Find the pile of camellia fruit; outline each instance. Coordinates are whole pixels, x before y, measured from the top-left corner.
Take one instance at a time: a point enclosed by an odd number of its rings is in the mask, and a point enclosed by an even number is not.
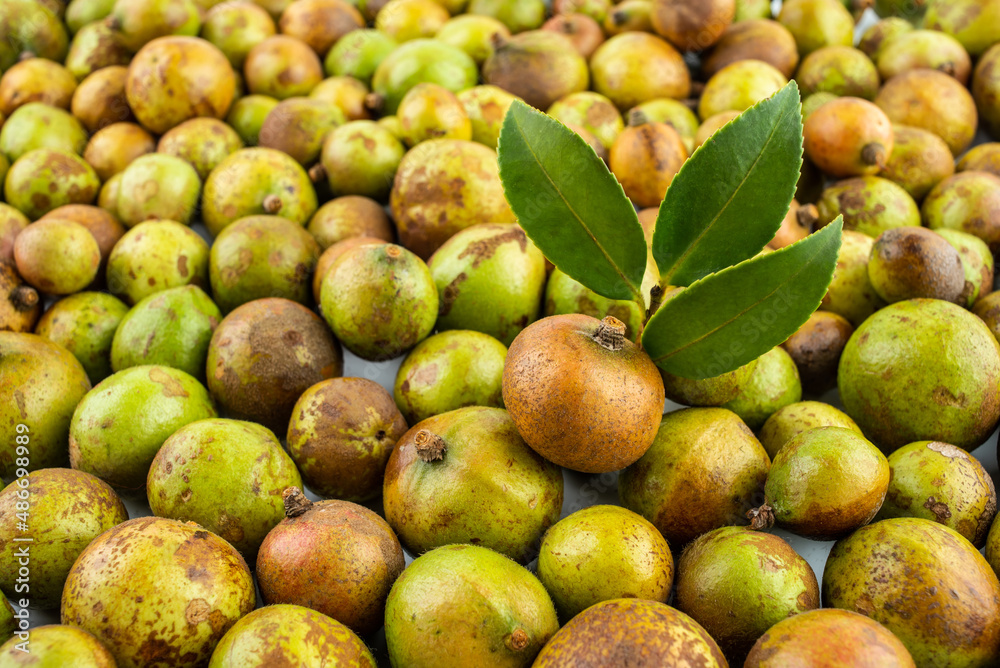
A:
[[[1000,526],[994,482],[1000,402],[1000,291],[994,292],[994,253],[1000,250],[1000,0],[130,0],[0,0],[0,507],[0,668],[284,668],[662,668],[666,667],[945,668],[1000,666]]]

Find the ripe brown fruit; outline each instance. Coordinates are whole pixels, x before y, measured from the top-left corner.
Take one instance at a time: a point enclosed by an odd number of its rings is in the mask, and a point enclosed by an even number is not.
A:
[[[627,196],[640,208],[657,207],[662,201],[670,184],[688,156],[682,138],[673,127],[665,123],[645,123],[627,128],[619,134],[611,148],[609,156],[610,168],[621,184]]]
[[[320,57],[324,57],[333,45],[343,36],[353,30],[363,28],[365,24],[364,19],[360,12],[351,4],[342,0],[298,0],[287,7],[282,14],[279,24],[280,33],[300,39],[313,49]]]
[[[656,32],[667,39],[682,51],[700,51],[708,48],[717,42],[729,25],[733,23],[735,15],[735,0],[654,0],[651,15],[652,25]]]

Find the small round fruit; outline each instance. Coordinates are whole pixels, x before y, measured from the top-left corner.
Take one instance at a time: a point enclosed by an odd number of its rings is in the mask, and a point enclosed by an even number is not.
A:
[[[0,647],[0,663],[13,668],[17,666],[73,666],[77,668],[115,668],[119,665],[107,647],[95,638],[92,634],[77,627],[53,624],[33,627],[30,632],[30,651],[25,652],[20,638],[14,638]]]
[[[140,126],[134,123],[114,123],[101,129],[94,134],[83,153],[83,157],[93,168],[102,181],[106,181],[114,175],[121,172],[132,162],[140,157],[156,150],[156,144],[152,136]]]
[[[735,22],[727,28],[711,51],[706,54],[702,61],[702,73],[709,78],[726,66],[738,61],[750,59],[766,62],[780,71],[784,77],[791,79],[799,62],[799,56],[794,37],[785,27],[776,21],[771,20],[769,11],[768,16]],[[742,0],[737,0],[737,8],[746,3]]]
[[[588,60],[599,45],[605,40],[605,36],[599,23],[593,18],[584,14],[576,13],[570,13],[555,16],[550,19],[542,26],[542,30],[547,30],[561,34],[569,39],[578,53]]]
[[[200,32],[200,36],[218,48],[227,58],[234,69],[241,70],[248,54],[255,45],[277,33],[275,23],[266,10],[256,3],[248,2],[223,2],[214,6],[205,13]]]
[[[50,307],[38,322],[35,333],[69,350],[83,366],[92,384],[96,384],[111,374],[111,348],[118,326],[129,310],[128,306],[114,296],[99,292],[81,292],[59,300]]]
[[[755,60],[742,60],[723,67],[709,79],[699,100],[698,109],[699,116],[704,120],[726,111],[742,112],[761,101],[770,97],[788,83],[784,75],[770,64]]]
[[[8,116],[21,106],[30,102],[41,102],[54,107],[68,109],[77,84],[73,74],[60,64],[44,58],[29,58],[19,62],[5,71],[0,79],[0,113]]]
[[[472,140],[472,126],[463,106],[454,93],[443,87],[432,83],[420,83],[409,90],[401,100],[397,113],[402,129],[404,142],[411,147],[428,139],[449,139]]]
[[[851,46],[853,42],[855,22],[851,14],[839,0],[789,0],[782,4],[777,20],[789,30],[795,38],[800,54],[804,57],[817,50],[826,46],[836,45]]]
[[[4,195],[7,203],[19,210],[31,220],[36,220],[60,206],[72,204],[90,204],[95,200],[100,186],[100,181],[94,169],[81,157],[73,153],[45,148],[40,148],[24,154],[11,165],[4,182]]]
[[[309,221],[307,229],[313,236],[323,250],[347,238],[358,237],[379,238],[389,242],[394,241],[395,234],[393,225],[382,206],[373,200],[363,196],[343,196],[330,201],[319,208]]]
[[[505,39],[509,39],[511,35],[507,26],[497,19],[489,16],[468,14],[451,17],[437,32],[434,36],[437,40],[458,48],[467,53],[480,67],[493,52],[492,35],[498,33]]]
[[[374,27],[400,43],[420,38],[432,38],[450,17],[449,12],[437,0],[389,0],[376,17]]]
[[[215,167],[227,157],[243,147],[243,142],[236,130],[216,118],[195,118],[184,122],[169,131],[160,138],[156,150],[161,153],[180,158],[191,164],[197,172],[199,178],[204,181]]]
[[[749,379],[741,388],[737,396],[721,405],[735,413],[753,430],[759,429],[774,412],[785,406],[800,401],[802,394],[802,388],[797,368],[791,356],[782,347],[775,347],[758,358],[758,362]]]
[[[973,97],[966,88],[952,77],[944,73],[927,69],[917,69],[903,72],[885,83],[874,101],[893,123],[916,127],[935,133],[945,141],[955,156],[960,155],[970,144],[975,136],[978,115]]]
[[[87,131],[77,118],[64,110],[37,102],[23,105],[7,118],[0,129],[0,150],[12,163],[30,151],[43,148],[74,154],[82,154],[87,142]]]
[[[775,412],[762,427],[759,434],[760,440],[772,461],[784,446],[794,437],[804,432],[820,427],[833,426],[849,429],[862,436],[861,430],[848,415],[831,405],[815,401],[804,401],[788,405]]]
[[[669,43],[653,35],[642,32],[625,32],[609,39],[596,50],[590,60],[593,90],[609,98],[622,112],[642,103],[657,98],[685,99],[691,91],[690,75],[682,57]]]
[[[838,314],[816,310],[800,328],[781,345],[791,357],[797,367],[803,390],[819,395],[835,386],[837,370],[841,354],[854,329],[850,322]]]
[[[529,104],[539,109],[547,109],[559,99],[569,94],[586,90],[591,80],[586,61],[564,35],[550,31],[535,30],[516,35],[506,40],[499,36],[494,36],[494,51],[483,64],[483,78],[485,83],[498,86],[519,97]]]
[[[636,303],[630,300],[610,300],[589,289],[557,268],[552,271],[546,284],[543,316],[547,316],[577,313],[601,319],[606,316],[611,315],[622,321],[626,326],[626,337],[634,340],[643,322],[645,314]]]
[[[421,82],[436,83],[454,92],[474,86],[478,80],[478,70],[474,61],[461,49],[433,39],[414,39],[393,50],[381,60],[372,77],[371,86],[376,97],[372,100],[384,115],[395,114],[399,102],[409,89]]]
[[[325,79],[312,90],[310,94],[311,99],[326,103],[339,109],[347,119],[343,122],[354,120],[367,120],[371,118],[371,114],[365,104],[367,96],[370,92],[368,86],[351,76],[333,76]]]
[[[991,143],[982,144],[971,149],[961,157],[956,166],[957,171],[985,171],[1000,176],[1000,142],[989,142]]]
[[[932,231],[921,227],[902,227],[888,230],[879,236],[873,248],[868,267],[869,277],[875,290],[881,298],[890,303],[917,298],[930,298],[956,302],[964,290],[965,278],[964,268],[958,251],[943,238]]]
[[[118,215],[122,222],[129,228],[147,220],[170,220],[189,225],[198,205],[201,192],[201,180],[191,164],[180,158],[162,153],[143,155],[130,163],[123,172],[119,186]]]
[[[967,85],[972,69],[969,55],[960,43],[952,37],[939,31],[922,29],[908,32],[891,40],[882,48],[877,60],[879,73],[885,81],[903,72],[915,69],[935,69],[952,76],[962,84]]]
[[[32,224],[19,234],[14,243],[14,256],[19,274],[32,286],[44,292],[55,295],[68,295],[83,290],[95,280],[100,264],[100,250],[94,237],[85,227],[72,221],[60,219],[47,219]]]
[[[77,124],[94,133],[115,123],[135,122],[135,117],[129,106],[125,92],[128,73],[127,60],[121,64],[105,67],[94,72],[81,81],[74,94],[71,104],[72,115],[79,120]]]
[[[654,30],[682,51],[703,51],[716,43],[735,18],[736,4],[735,0],[705,0],[701,2],[691,3],[684,0],[654,0],[650,18]]]
[[[372,237],[350,237],[332,245],[323,252],[317,262],[312,281],[312,292],[314,299],[317,304],[321,303],[323,279],[338,258],[349,251],[359,246],[372,244],[379,245],[389,243],[383,239]]]
[[[279,26],[281,33],[300,39],[313,49],[321,59],[337,41],[352,31],[363,28],[365,24],[363,16],[352,4],[343,0],[307,0],[303,2],[292,2],[281,15]]]
[[[391,191],[396,174],[406,150],[400,140],[388,130],[373,121],[361,120],[347,123],[332,131],[324,142],[321,154],[321,163],[326,173],[331,191],[335,197],[350,195],[364,196],[377,200],[384,201]]]
[[[920,211],[915,201],[903,187],[885,178],[874,176],[861,176],[836,182],[822,191],[817,207],[819,225],[827,225],[839,215],[844,217],[844,230],[861,232],[874,238],[891,229],[902,227],[920,227]]]
[[[940,228],[935,231],[958,251],[965,272],[965,285],[957,303],[971,309],[980,295],[984,295],[992,289],[995,265],[992,252],[987,244],[976,236],[961,231],[944,228]]]
[[[266,117],[261,127],[258,141],[260,146],[284,152],[306,168],[318,161],[325,137],[335,128],[347,122],[347,118],[340,108],[325,101],[308,97],[290,97],[280,102]],[[321,176],[313,179],[321,181]]]
[[[875,240],[870,236],[857,231],[845,230],[842,235],[842,243],[833,278],[821,303],[820,309],[838,314],[848,320],[853,326],[857,327],[876,311],[886,305],[874,290],[869,279],[867,267]]]
[[[971,56],[981,56],[994,44],[1000,41],[1000,5],[994,0],[958,0],[951,2],[941,3],[935,2],[929,3],[923,24],[925,28],[941,31],[956,38]]]
[[[966,232],[978,237],[988,244],[993,252],[1000,250],[1000,177],[987,172],[963,171],[942,181],[929,193],[922,206],[923,223],[932,229],[948,228]]]
[[[324,61],[324,70],[328,76],[351,76],[365,84],[369,84],[377,67],[397,46],[396,41],[382,32],[372,29],[353,30],[344,36],[330,49]]]
[[[323,78],[323,69],[318,56],[306,43],[294,37],[283,35],[274,35],[260,42],[251,49],[246,57],[243,68],[247,89],[251,94],[268,96],[280,100],[300,96],[307,96],[311,91]]]
[[[893,150],[882,172],[882,176],[899,184],[917,201],[922,200],[937,184],[954,174],[956,169],[954,158],[947,144],[940,137],[926,130],[896,124],[893,129],[894,135],[894,143]]]
[[[661,370],[666,396],[669,400],[682,405],[704,407],[721,405],[736,398],[751,379],[758,363],[758,358],[734,370],[704,379],[689,379]]]
[[[132,228],[116,243],[108,259],[107,282],[109,291],[130,305],[134,305],[147,296],[168,288],[194,284],[204,289],[209,286],[209,246],[199,234],[186,226],[174,221],[147,221]]]
[[[823,172],[836,177],[844,177],[876,174],[884,167],[892,152],[894,139],[890,117],[878,107],[862,98],[837,98],[822,105],[806,119],[804,126],[804,149],[806,154]]]
[[[277,99],[264,95],[246,95],[233,103],[226,118],[226,123],[235,130],[246,146],[257,146],[262,125],[267,116],[279,102]]]
[[[828,92],[838,96],[849,96],[871,100],[876,96],[880,83],[879,71],[869,57],[861,51],[849,46],[836,45],[820,48],[806,56],[800,65],[796,76],[803,98],[818,92]]]
[[[496,86],[482,85],[470,88],[458,93],[458,98],[462,104],[472,125],[472,139],[496,151],[503,121],[513,101],[519,98]]]
[[[644,123],[640,125],[626,128],[618,135],[610,149],[609,158],[610,169],[622,186],[626,194],[639,208],[659,207],[671,182],[688,157],[688,153],[680,134],[667,123]]]

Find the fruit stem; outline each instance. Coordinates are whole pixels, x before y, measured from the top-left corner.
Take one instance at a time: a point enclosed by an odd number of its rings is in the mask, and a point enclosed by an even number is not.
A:
[[[747,511],[747,516],[751,521],[751,528],[754,530],[763,530],[771,528],[775,522],[775,518],[772,507],[765,503],[761,507]]]
[[[29,310],[38,304],[39,300],[39,295],[35,289],[26,285],[21,285],[11,290],[10,299],[16,310],[21,311],[25,311]]]
[[[528,646],[530,639],[526,631],[520,628],[513,631],[505,640],[505,646],[512,651],[519,652],[523,650]]]
[[[315,184],[320,182],[326,179],[327,173],[324,167],[321,163],[318,163],[308,170],[308,175],[311,181]]]
[[[276,195],[272,194],[265,197],[262,203],[263,208],[266,213],[273,215],[278,213],[281,209],[283,205],[281,199]]]
[[[620,27],[625,24],[629,19],[629,15],[627,11],[621,10],[614,10],[611,15],[611,21],[615,27]]]
[[[494,50],[499,50],[507,44],[507,39],[504,35],[499,32],[494,32],[490,37],[490,43]]]
[[[443,439],[439,436],[427,430],[422,429],[414,436],[414,441],[418,456],[424,462],[428,462],[443,460],[446,449],[446,445]]]
[[[886,151],[884,146],[877,142],[872,142],[863,147],[861,154],[861,158],[863,163],[870,166],[875,166],[884,167],[886,159]]]
[[[385,104],[385,96],[375,93],[368,93],[364,99],[364,105],[367,110],[378,115],[383,111]]]
[[[624,323],[612,316],[605,316],[601,321],[593,337],[598,344],[610,351],[618,351],[624,348],[626,327]]]
[[[646,312],[646,322],[654,315],[661,305],[664,291],[661,285],[657,284],[652,287],[650,291],[650,305]]]
[[[814,226],[819,220],[818,208],[814,204],[802,205],[797,211],[796,216],[797,222],[802,226],[812,231]]]
[[[297,487],[288,487],[283,491],[282,495],[284,503],[285,515],[288,518],[298,517],[308,511],[314,504],[306,497],[301,489]]]
[[[628,113],[627,125],[634,128],[649,123],[647,116],[639,109],[633,109]]]

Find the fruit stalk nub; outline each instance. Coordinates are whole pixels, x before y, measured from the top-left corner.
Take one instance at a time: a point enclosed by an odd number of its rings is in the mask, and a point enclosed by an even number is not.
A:
[[[320,162],[308,169],[308,176],[313,183],[319,183],[326,179],[327,173],[324,167]]]
[[[505,640],[506,647],[512,651],[519,652],[523,650],[528,646],[530,639],[526,631],[520,628],[513,631]]]
[[[873,142],[866,145],[862,148],[861,155],[862,162],[866,165],[884,167],[887,159],[885,146],[877,142]]]
[[[414,442],[418,456],[423,462],[429,462],[443,460],[446,449],[446,445],[443,439],[439,436],[427,430],[419,430],[414,438]]]
[[[26,285],[21,285],[14,289],[10,295],[10,299],[16,310],[21,311],[26,311],[34,307],[39,302],[39,295],[35,289]]]
[[[283,491],[282,495],[284,503],[285,515],[288,518],[298,517],[306,512],[313,506],[313,502],[306,497],[301,489],[297,487],[288,487]]]
[[[623,322],[612,316],[606,316],[599,325],[594,335],[594,340],[603,347],[611,351],[618,351],[624,348],[626,327]]]
[[[797,222],[802,226],[812,231],[815,225],[819,220],[818,208],[813,204],[802,205],[797,211],[796,216]]]
[[[278,213],[282,209],[283,204],[279,196],[272,194],[265,197],[262,203],[263,208],[266,213],[273,215]]]
[[[754,530],[765,530],[771,528],[775,522],[775,517],[772,508],[767,503],[755,509],[752,509],[747,512],[747,516],[751,521],[751,528]]]

